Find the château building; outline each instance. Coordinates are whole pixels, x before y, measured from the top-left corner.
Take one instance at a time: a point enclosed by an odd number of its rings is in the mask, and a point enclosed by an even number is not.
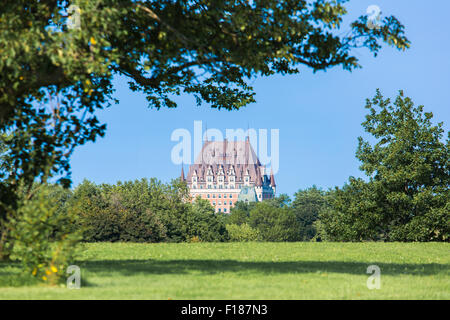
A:
[[[181,172],[181,179],[186,182],[190,192],[191,201],[193,201],[198,197],[209,201],[217,212],[229,213],[231,209],[238,200],[247,202],[256,201],[261,201],[275,197],[276,187],[273,171],[269,177],[265,171],[266,168],[260,162],[247,137],[245,141],[205,141],[201,151],[194,163],[190,165],[188,173],[185,178],[183,166]]]

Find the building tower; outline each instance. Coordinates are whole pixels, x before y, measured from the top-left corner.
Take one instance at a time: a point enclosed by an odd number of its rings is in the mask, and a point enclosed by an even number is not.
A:
[[[194,164],[190,165],[186,178],[184,178],[184,171],[182,166],[181,175],[181,179],[187,183],[192,202],[198,197],[208,200],[217,212],[229,213],[236,201],[244,199],[248,201],[261,201],[275,197],[275,180],[272,170],[270,177],[265,173],[265,168],[260,162],[250,143],[248,136],[244,141],[207,141],[203,144],[201,152],[197,157]]]

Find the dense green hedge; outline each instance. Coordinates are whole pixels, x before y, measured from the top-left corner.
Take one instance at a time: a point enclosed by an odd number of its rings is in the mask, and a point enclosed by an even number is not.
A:
[[[283,194],[276,198],[255,203],[248,203],[238,202],[227,218],[227,229],[230,234],[230,239],[234,241],[307,241],[312,239],[316,234],[314,224],[317,218],[319,211],[325,208],[327,204],[326,193],[314,187],[305,190],[301,190],[295,194],[294,201],[291,202],[288,196]]]
[[[74,208],[77,212],[79,217],[77,227],[83,232],[83,240],[87,242],[113,241],[146,242],[179,242],[195,240],[200,241],[227,241],[228,237],[223,216],[214,214],[214,210],[206,200],[198,200],[192,204],[183,200],[187,195],[186,185],[177,180],[164,184],[155,179],[143,179],[141,180],[97,185],[86,180],[74,189],[70,195],[62,199],[55,195],[54,203],[64,201],[67,208]]]
[[[72,227],[82,232],[84,242],[110,241],[149,242],[181,242],[200,241],[207,242],[230,241],[360,241],[371,240],[394,241],[411,241],[448,240],[449,228],[448,211],[448,192],[429,196],[429,203],[433,205],[422,216],[417,216],[405,225],[392,221],[386,229],[389,201],[382,199],[374,184],[365,182],[360,179],[351,179],[351,184],[334,190],[324,191],[314,187],[297,191],[292,202],[286,194],[263,202],[251,203],[237,202],[230,214],[216,214],[208,201],[199,199],[192,203],[184,201],[188,193],[186,185],[176,180],[165,185],[154,178],[121,183],[97,185],[86,180],[72,191],[53,187],[50,197],[57,213],[61,214],[68,210],[77,214],[76,225]],[[426,192],[418,196],[427,197]]]
[[[82,232],[84,242],[118,241],[141,242],[178,242],[201,241],[207,242],[228,241],[289,241],[310,240],[315,234],[312,225],[324,200],[324,193],[315,187],[299,192],[292,204],[287,196],[283,195],[272,200],[268,200],[261,203],[247,203],[238,202],[229,214],[216,214],[208,201],[198,199],[193,203],[184,201],[188,193],[186,185],[176,180],[166,184],[154,179],[143,179],[141,180],[98,185],[85,180],[73,190],[52,186],[51,203],[56,204],[56,210],[62,214],[69,210],[77,214],[77,224],[72,227]]]

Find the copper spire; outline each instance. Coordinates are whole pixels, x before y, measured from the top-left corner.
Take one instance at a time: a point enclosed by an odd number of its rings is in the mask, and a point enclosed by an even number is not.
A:
[[[185,179],[184,170],[184,166],[182,163],[181,174],[181,178],[180,176],[182,182],[187,181]]]
[[[275,180],[274,177],[273,170],[271,167],[270,181],[270,185],[274,187],[276,186]]]

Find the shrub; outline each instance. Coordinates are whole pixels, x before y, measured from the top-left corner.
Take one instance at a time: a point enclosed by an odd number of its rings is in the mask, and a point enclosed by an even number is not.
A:
[[[300,190],[294,194],[294,198],[292,205],[293,210],[300,228],[299,230],[301,239],[305,241],[310,240],[315,237],[317,231],[316,228],[316,221],[318,217],[319,212],[324,209],[327,205],[327,195],[323,190],[319,189],[315,186],[304,190]]]
[[[274,206],[274,202],[265,201],[256,204],[255,208],[250,211],[249,224],[251,227],[258,230],[261,238],[264,241],[300,241],[300,228],[294,213],[290,207],[285,205],[281,207]]]
[[[246,223],[244,223],[240,225],[234,224],[228,224],[226,225],[227,233],[228,231],[230,241],[243,242],[252,241],[256,241],[260,240],[260,235],[258,230],[251,227]]]
[[[84,229],[83,238],[87,242],[104,241],[155,242],[166,240],[166,229],[156,214],[151,209],[152,205],[159,200],[156,196],[152,202],[152,196],[158,192],[157,187],[150,181],[144,179],[140,181],[121,183],[112,186],[105,184],[98,186],[88,181],[85,181],[75,189],[73,202],[79,204],[80,226]]]
[[[192,204],[188,204],[188,210],[184,211],[180,217],[182,220],[181,225],[183,225],[185,241],[187,241],[193,237],[198,237],[203,242],[219,242],[228,240],[228,235],[225,224],[223,215],[215,213],[214,209],[208,201],[199,198]]]
[[[60,281],[65,274],[67,266],[73,261],[75,253],[76,245],[81,238],[79,232],[74,231],[73,225],[76,223],[76,215],[73,210],[61,211],[59,207],[54,205],[50,192],[47,186],[43,186],[35,196],[30,199],[25,199],[19,202],[17,213],[9,222],[11,225],[11,235],[14,240],[14,245],[11,256],[12,259],[20,260],[24,271],[50,284],[55,284]]]
[[[194,236],[188,241],[191,243],[197,243],[201,242],[198,236]]]
[[[120,241],[141,242],[160,242],[166,239],[166,229],[157,216],[148,209],[143,212],[137,212],[126,208],[123,212],[119,212],[120,216]]]
[[[131,182],[118,183],[114,185],[103,184],[98,186],[86,180],[76,188],[72,202],[79,204],[80,225],[84,230],[84,241],[119,241],[142,242],[186,242],[197,236],[200,241],[224,241],[228,239],[223,216],[215,214],[211,205],[206,200],[200,200],[193,204],[183,201],[187,194],[186,185],[175,180],[168,184],[163,184],[155,179],[144,179]]]

